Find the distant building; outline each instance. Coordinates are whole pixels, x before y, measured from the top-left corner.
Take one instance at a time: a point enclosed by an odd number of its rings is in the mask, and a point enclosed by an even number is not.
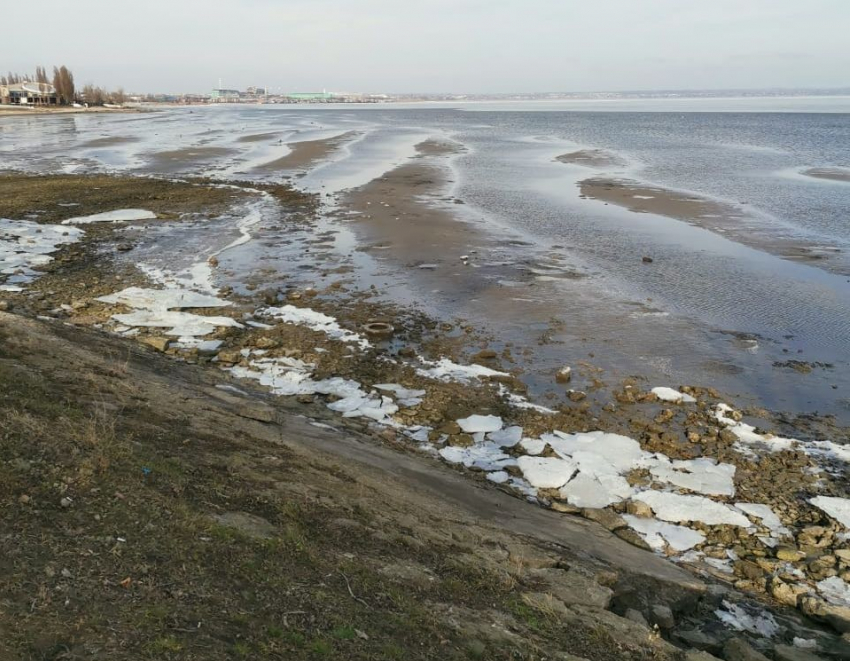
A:
[[[334,94],[326,91],[321,92],[315,92],[293,93],[286,94],[285,97],[293,101],[308,102],[326,102],[336,98]]]
[[[58,103],[58,99],[55,88],[49,83],[25,82],[0,86],[0,104],[14,105],[33,106],[55,105]]]
[[[240,100],[241,94],[238,90],[226,89],[213,89],[210,96],[211,102],[236,102]]]
[[[249,86],[246,90],[246,94],[249,96],[266,96],[266,89],[262,87]]]

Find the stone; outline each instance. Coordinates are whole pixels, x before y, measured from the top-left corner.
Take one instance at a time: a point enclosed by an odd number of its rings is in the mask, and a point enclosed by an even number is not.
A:
[[[574,570],[566,570],[555,568],[541,568],[530,572],[531,576],[542,581],[547,584],[547,592],[569,606],[575,605],[607,609],[613,597],[613,591],[609,588],[599,585],[593,578]]]
[[[129,251],[133,249],[133,245],[128,243],[121,243],[116,245],[116,250],[121,252],[125,252]]]
[[[780,560],[788,562],[795,562],[805,558],[805,553],[795,547],[789,546],[781,546],[777,548],[776,557]]]
[[[840,633],[850,633],[850,607],[837,606],[828,603],[816,597],[810,596],[803,596],[799,602],[801,611],[814,619],[822,621],[827,623]]]
[[[823,661],[821,657],[807,650],[792,646],[786,645],[777,645],[773,648],[776,661]]]
[[[685,653],[684,661],[719,661],[721,660],[705,651],[692,650]]]
[[[850,549],[837,549],[832,552],[836,556],[842,561],[846,563],[850,563]]]
[[[653,514],[651,507],[647,504],[641,501],[629,500],[626,505],[626,511],[627,513],[640,518],[651,518]]]
[[[218,361],[224,363],[235,364],[240,363],[243,357],[240,351],[235,349],[230,349],[221,351],[217,355]]]
[[[228,512],[211,517],[221,526],[234,529],[251,536],[265,538],[269,538],[273,536],[275,532],[275,526],[265,519],[256,515],[245,512]]]
[[[273,339],[268,337],[263,336],[258,338],[254,343],[254,346],[260,349],[270,349],[278,347],[280,343]]]
[[[244,418],[266,423],[270,423],[275,421],[275,412],[273,408],[259,403],[253,403],[240,407],[236,412],[237,415]]]
[[[572,371],[570,366],[565,366],[560,369],[556,374],[556,382],[564,384],[571,382]]]
[[[636,532],[630,528],[621,528],[614,531],[614,534],[618,537],[637,547],[648,551],[652,550],[645,540]]]
[[[763,577],[764,572],[757,564],[749,561],[742,560],[734,563],[733,568],[735,574],[748,580],[755,581]]]
[[[582,516],[587,519],[594,521],[611,531],[626,527],[626,523],[620,515],[608,509],[584,508],[581,512]]]
[[[799,596],[806,593],[807,589],[805,586],[792,585],[785,582],[778,578],[774,577],[771,581],[769,588],[770,594],[779,602],[789,606],[796,607]]]
[[[0,300],[0,311],[6,312],[10,311],[12,307],[10,302],[5,300]]]
[[[490,349],[484,349],[473,356],[473,359],[484,360],[492,360],[496,358],[498,354],[494,350]]]
[[[675,625],[675,619],[672,611],[668,606],[658,604],[651,606],[650,615],[650,621],[661,629],[666,630],[672,629]]]
[[[449,437],[448,441],[448,445],[456,447],[469,447],[474,444],[474,440],[472,436],[468,434],[460,433]]]
[[[150,336],[142,339],[142,343],[151,347],[160,352],[164,352],[170,347],[171,340],[167,338],[159,336]]]
[[[624,617],[629,620],[647,628],[649,628],[649,624],[643,614],[639,610],[632,608],[628,608],[624,614]]]
[[[72,500],[68,497],[63,497],[60,501],[60,506],[63,508],[70,508],[72,504]]]
[[[723,650],[723,656],[726,661],[769,661],[765,656],[751,647],[746,641],[741,638],[732,638],[725,643]]]

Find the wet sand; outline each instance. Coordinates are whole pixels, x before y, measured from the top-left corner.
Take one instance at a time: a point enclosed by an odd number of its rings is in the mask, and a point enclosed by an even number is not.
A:
[[[629,165],[624,159],[613,153],[600,149],[585,149],[557,156],[555,160],[567,164],[572,164],[579,165],[591,168],[617,168]]]
[[[254,172],[271,172],[306,169],[315,164],[326,159],[348,142],[355,138],[359,134],[353,130],[339,135],[324,139],[286,143],[291,150],[289,154],[270,162],[261,165],[254,168]]]
[[[114,146],[139,142],[140,138],[129,136],[114,136],[110,137],[98,138],[83,143],[79,146],[82,148],[96,148]]]
[[[113,108],[93,107],[85,108],[63,107],[35,107],[31,108],[16,106],[0,106],[0,117],[13,116],[40,116],[62,114],[97,113],[127,113],[148,112],[148,110],[137,108]]]
[[[214,161],[236,153],[233,149],[221,147],[188,147],[175,150],[151,153],[147,155],[150,165],[159,171],[169,173],[179,172],[188,169],[196,165]]]
[[[749,214],[739,205],[641,183],[635,180],[595,177],[578,182],[582,197],[620,206],[636,213],[648,213],[684,221],[690,224],[719,233],[726,237],[755,249],[770,253],[791,261],[816,262],[824,269],[843,274],[850,272],[850,266],[839,262],[823,263],[835,257],[842,251],[827,245],[821,245],[794,237],[765,232],[765,223]]]
[[[842,168],[813,168],[803,171],[804,175],[815,178],[850,183],[850,170]]]
[[[279,137],[282,134],[279,132],[267,132],[265,133],[253,134],[240,137],[237,142],[244,143],[251,143],[269,141]]]

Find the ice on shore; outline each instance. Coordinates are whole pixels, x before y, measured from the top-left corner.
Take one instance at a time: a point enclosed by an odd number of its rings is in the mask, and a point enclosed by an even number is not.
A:
[[[515,447],[522,439],[523,428],[518,426],[512,426],[488,434],[488,439],[502,447]]]
[[[832,576],[817,583],[818,592],[825,598],[828,603],[838,606],[850,608],[850,585],[838,576]]]
[[[676,403],[692,403],[696,402],[696,399],[690,395],[678,391],[668,387],[654,387],[651,391],[661,401]]]
[[[335,318],[308,308],[299,308],[292,305],[287,305],[280,307],[271,307],[257,312],[260,314],[270,316],[284,322],[307,327],[318,332],[326,334],[329,338],[345,342],[357,344],[360,348],[365,349],[371,347],[371,343],[359,334],[341,327]]]
[[[439,454],[450,463],[461,464],[468,468],[476,468],[486,471],[501,472],[505,467],[516,465],[517,460],[503,452],[499,446],[493,443],[483,443],[464,448],[460,447],[448,446],[440,449]]]
[[[650,518],[641,518],[627,514],[622,516],[629,526],[639,534],[653,550],[663,551],[667,545],[676,552],[686,551],[704,542],[706,538],[702,533],[683,526],[680,526]]]
[[[724,504],[719,503],[702,496],[693,496],[649,490],[635,495],[634,499],[645,503],[651,507],[657,518],[665,521],[677,523],[682,522],[700,522],[710,525],[730,525],[749,528],[751,524],[745,515]]]
[[[422,397],[426,395],[426,390],[414,389],[409,389],[397,384],[382,383],[384,384],[375,384],[374,388],[384,391],[391,392],[395,394],[399,403],[403,406],[408,407],[416,406],[422,402]]]
[[[654,480],[664,482],[706,495],[731,496],[735,494],[734,479],[736,468],[733,464],[719,463],[711,458],[700,458],[692,460],[683,460],[669,461],[666,457],[660,456],[654,466],[649,467]]]
[[[723,600],[722,609],[715,610],[715,614],[721,621],[737,631],[746,631],[767,638],[773,638],[779,631],[779,626],[773,616],[765,610],[746,609],[741,605],[736,604]]]
[[[75,217],[62,221],[62,225],[80,225],[103,222],[126,222],[156,219],[156,214],[150,211],[141,209],[121,209],[117,210],[84,216]]]
[[[777,452],[785,450],[792,450],[800,442],[795,439],[790,439],[756,432],[755,427],[741,421],[736,420],[728,415],[733,411],[728,405],[721,403],[716,406],[715,415],[716,419],[725,426],[745,445],[756,445],[767,448],[770,452]]]
[[[850,529],[850,499],[837,497],[819,496],[814,498],[810,499],[810,503],[836,520],[847,529]]]
[[[473,415],[466,418],[460,419],[456,421],[463,431],[470,434],[482,432],[484,433],[500,431],[503,427],[502,419],[498,416],[490,415]]]
[[[734,504],[736,508],[753,517],[760,519],[763,526],[768,528],[771,532],[772,537],[781,537],[791,535],[790,531],[782,525],[781,520],[769,506],[764,504],[738,502]],[[772,538],[763,538],[763,542],[766,539],[770,540]],[[765,542],[766,545],[770,546],[770,542]]]
[[[587,471],[585,466],[565,485],[560,490],[560,495],[573,506],[598,509],[619,502],[628,498],[633,494],[634,490],[625,478],[617,474],[602,473],[594,474]]]
[[[78,241],[84,235],[81,229],[63,227],[59,225],[40,224],[30,221],[9,220],[0,218],[0,280],[0,291],[23,291],[23,285],[32,281],[38,275],[34,268],[48,264],[53,260],[51,253],[55,252],[60,246]]]
[[[570,480],[577,471],[576,465],[571,461],[553,457],[549,458],[543,457],[522,456],[517,459],[517,464],[530,485],[537,488],[552,489],[560,488]]]
[[[136,287],[130,287],[114,294],[97,298],[98,301],[114,305],[123,305],[136,309],[130,313],[111,315],[114,320],[127,326],[140,327],[169,328],[165,334],[180,337],[193,337],[209,335],[218,327],[229,327],[242,328],[241,324],[231,317],[217,316],[204,316],[179,310],[187,308],[229,307],[230,303],[216,297],[184,289],[148,289]]]
[[[443,381],[455,381],[467,384],[471,379],[496,376],[510,376],[506,373],[475,364],[465,365],[458,364],[444,357],[436,361],[429,361],[419,358],[425,367],[417,369],[417,373],[422,376]]]

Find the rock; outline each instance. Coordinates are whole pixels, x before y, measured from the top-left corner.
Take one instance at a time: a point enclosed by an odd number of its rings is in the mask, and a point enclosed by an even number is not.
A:
[[[621,528],[614,531],[615,535],[620,538],[639,548],[649,551],[653,550],[639,534],[630,528]]]
[[[256,537],[269,538],[273,536],[276,529],[270,522],[263,518],[246,512],[227,512],[212,517],[219,525],[237,530],[247,535]]]
[[[243,356],[240,351],[235,349],[234,349],[220,351],[217,355],[218,361],[223,363],[236,364],[242,361]]]
[[[735,574],[751,581],[756,581],[763,577],[764,572],[757,564],[749,561],[741,560],[734,563],[733,568]]]
[[[609,530],[613,531],[627,526],[626,522],[617,513],[607,509],[600,509],[586,508],[581,510],[581,515],[585,518],[597,522]]]
[[[164,352],[170,347],[171,340],[167,338],[159,336],[150,336],[142,339],[142,343],[147,345],[160,352]]]
[[[800,608],[802,612],[814,619],[826,622],[840,633],[850,633],[850,607],[843,607],[830,604],[816,597],[810,596],[803,596],[800,600]]]
[[[407,561],[388,564],[378,569],[378,573],[396,582],[400,583],[420,589],[427,589],[439,583],[432,571],[423,565],[412,561]]]
[[[570,382],[572,373],[571,367],[565,366],[559,370],[556,374],[556,382],[564,384]]]
[[[208,263],[211,267],[216,268],[219,264],[219,260],[215,257],[213,256],[208,259]]]
[[[654,259],[648,256],[643,256],[642,258],[642,262],[645,263],[653,263]]]
[[[25,494],[21,494],[23,495],[19,496],[18,502],[22,504],[29,504],[31,501],[31,497]]]
[[[651,518],[653,514],[651,507],[647,504],[641,501],[630,500],[626,504],[626,512],[634,516],[642,518]]]
[[[647,628],[649,628],[649,624],[646,619],[643,615],[639,610],[632,608],[628,608],[624,614],[624,617],[629,620]]]
[[[72,502],[71,498],[67,497],[63,497],[60,501],[60,506],[63,508],[70,508],[72,504]]]
[[[837,549],[832,552],[836,556],[842,561],[846,563],[850,563],[850,549]]]
[[[6,312],[10,311],[12,307],[10,302],[5,300],[0,300],[0,311]]]
[[[776,661],[822,661],[822,657],[803,649],[787,645],[778,645],[774,647],[774,653]]]
[[[133,245],[128,243],[119,243],[121,244],[117,244],[116,249],[118,251],[125,252],[129,251],[133,249]]]
[[[724,640],[716,636],[708,634],[700,629],[692,629],[688,630],[678,630],[673,632],[673,637],[688,647],[695,648],[709,652],[713,652],[720,653],[722,649]]]
[[[650,615],[650,621],[661,629],[666,630],[672,629],[675,625],[675,619],[672,611],[668,606],[658,604],[651,606]]]
[[[795,562],[805,558],[805,553],[795,547],[789,546],[781,546],[777,548],[776,557],[780,560],[788,562]]]
[[[567,394],[568,398],[573,402],[578,402],[583,401],[587,397],[586,393],[582,391],[570,390]]]
[[[684,659],[686,661],[719,661],[721,660],[705,651],[691,650],[687,652],[686,651]]]
[[[605,609],[609,607],[614,594],[612,590],[597,583],[594,579],[575,570],[566,570],[555,568],[542,568],[531,571],[530,575],[537,579],[544,581],[548,587],[547,592],[569,606],[575,605]]]
[[[496,358],[498,354],[494,350],[490,349],[486,349],[479,352],[473,356],[473,359],[484,360],[492,360]]]
[[[401,357],[410,358],[416,356],[416,352],[414,348],[410,347],[403,347],[398,350],[398,355]]]
[[[463,433],[451,436],[450,436],[447,442],[449,446],[462,447],[470,447],[474,444],[474,440],[472,436],[468,434]]]
[[[807,589],[805,586],[792,585],[785,582],[778,578],[774,577],[771,581],[769,588],[770,593],[775,599],[781,603],[789,606],[796,607],[799,596],[806,593]]]
[[[733,638],[725,643],[723,650],[723,656],[726,661],[769,661],[766,657],[751,647],[746,641],[741,638]]]
[[[275,348],[279,346],[279,342],[269,337],[261,336],[254,342],[254,346],[260,349],[271,349]]]
[[[266,423],[270,423],[275,421],[275,412],[273,408],[259,403],[253,403],[240,407],[236,412],[237,415],[244,418]]]
[[[439,427],[438,431],[443,434],[451,436],[459,434],[462,432],[460,425],[454,421],[448,421]]]

